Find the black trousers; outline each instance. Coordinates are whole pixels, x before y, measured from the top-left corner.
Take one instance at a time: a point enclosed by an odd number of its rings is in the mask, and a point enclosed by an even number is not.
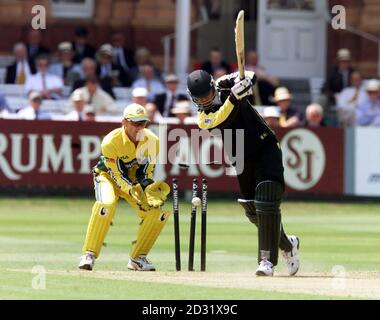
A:
[[[255,192],[258,184],[263,181],[275,181],[280,182],[283,186],[283,190],[285,185],[284,180],[284,170],[282,160],[282,153],[280,148],[276,142],[270,142],[260,150],[260,153],[256,155],[255,159],[249,161],[245,161],[243,172],[237,176],[239,181],[241,196],[244,199],[251,200],[255,200]],[[283,225],[281,223],[279,249],[286,251],[291,251],[292,246],[285,232]]]
[[[280,182],[284,187],[284,170],[282,160],[282,152],[276,142],[268,142],[268,144],[263,147],[258,155],[256,155],[255,159],[245,161],[243,170],[241,174],[237,176],[241,194],[244,199],[248,199],[255,200],[255,190],[258,183],[268,180]]]

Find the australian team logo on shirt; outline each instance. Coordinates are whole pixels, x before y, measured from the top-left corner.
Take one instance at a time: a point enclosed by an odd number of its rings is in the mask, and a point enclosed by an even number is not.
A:
[[[212,120],[213,119],[207,118],[205,118],[204,121],[205,124],[211,124]]]
[[[104,157],[104,161],[112,163],[116,163],[116,160],[112,158],[106,157],[104,155],[103,159]]]

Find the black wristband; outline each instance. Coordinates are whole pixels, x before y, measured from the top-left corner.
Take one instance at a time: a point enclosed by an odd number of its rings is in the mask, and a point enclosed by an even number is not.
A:
[[[154,180],[147,178],[148,179],[143,179],[140,183],[141,186],[144,191],[146,187],[155,182],[154,181]]]

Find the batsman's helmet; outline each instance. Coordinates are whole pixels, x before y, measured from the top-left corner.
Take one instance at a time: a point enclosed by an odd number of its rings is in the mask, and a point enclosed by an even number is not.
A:
[[[209,109],[213,106],[213,102],[215,98],[216,94],[215,86],[214,85],[214,81],[211,75],[207,72],[203,70],[196,70],[188,75],[187,82],[187,86],[188,92],[192,99],[194,103],[198,106],[201,111]]]

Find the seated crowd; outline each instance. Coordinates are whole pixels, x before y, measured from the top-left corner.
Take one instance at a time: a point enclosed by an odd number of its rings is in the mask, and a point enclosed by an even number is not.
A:
[[[31,30],[28,35],[27,43],[20,42],[14,45],[14,62],[6,68],[5,83],[18,85],[23,88],[25,103],[17,108],[10,108],[6,96],[2,95],[0,86],[0,118],[75,121],[102,121],[102,117],[110,117],[117,121],[115,117],[121,117],[122,111],[127,103],[134,102],[145,106],[153,123],[194,124],[197,120],[197,111],[180,80],[175,74],[164,75],[153,63],[150,52],[147,48],[138,48],[134,51],[126,48],[124,34],[117,32],[112,35],[109,43],[102,44],[97,50],[88,43],[88,31],[81,27],[76,30],[73,41],[65,41],[59,44],[55,55],[41,45],[41,33],[36,30]],[[325,112],[332,109],[336,111],[339,126],[380,126],[380,88],[378,80],[369,80],[364,84],[360,73],[352,67],[350,50],[340,49],[337,54],[337,65],[331,69],[323,86],[321,100],[310,104],[303,108],[293,106],[293,95],[279,80],[266,72],[265,68],[258,63],[258,54],[252,49],[246,53],[246,70],[253,71],[257,74],[257,84],[254,88],[256,106],[262,106],[259,110],[270,126],[286,128],[303,126],[312,128],[326,126]],[[214,79],[237,70],[236,64],[230,64],[224,60],[222,52],[216,47],[210,51],[209,59],[197,66],[213,75]],[[60,102],[60,112],[50,112],[44,108],[46,101]],[[117,97],[117,88],[130,88],[130,99]]]

